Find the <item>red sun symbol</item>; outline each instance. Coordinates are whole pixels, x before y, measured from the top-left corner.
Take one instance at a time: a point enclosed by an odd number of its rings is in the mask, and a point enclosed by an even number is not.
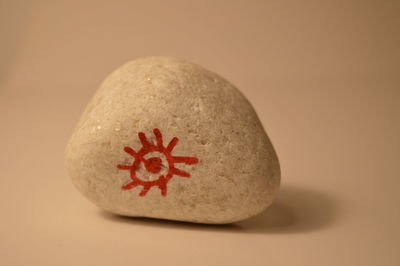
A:
[[[143,186],[143,188],[139,195],[140,196],[145,196],[152,186],[156,186],[160,189],[163,196],[166,196],[167,192],[167,184],[174,175],[177,175],[182,177],[189,178],[190,174],[187,172],[174,167],[176,163],[184,163],[190,165],[198,163],[198,159],[195,157],[173,156],[171,153],[179,140],[176,136],[173,138],[166,147],[164,147],[162,134],[157,127],[153,131],[156,138],[156,143],[150,142],[147,140],[146,136],[143,132],[139,132],[138,136],[142,144],[142,148],[137,152],[129,146],[124,147],[124,151],[131,155],[135,159],[131,165],[117,165],[117,168],[123,170],[129,170],[132,181],[121,188],[124,190],[130,190],[137,186]],[[143,178],[138,177],[138,172],[141,168],[142,162],[144,166],[144,170],[153,175],[158,175],[158,178],[154,180],[146,180]],[[151,153],[156,154],[155,156],[151,156]],[[162,157],[164,157],[164,161],[163,163]],[[144,158],[150,156],[150,158]]]

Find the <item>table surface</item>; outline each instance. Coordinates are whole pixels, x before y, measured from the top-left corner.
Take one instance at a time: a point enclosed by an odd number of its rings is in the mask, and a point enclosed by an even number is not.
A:
[[[0,206],[2,213],[0,224],[0,265],[247,265],[375,265],[400,266],[400,229],[399,105],[400,65],[399,3],[390,1],[95,1],[0,1],[1,48],[0,53]],[[246,221],[224,226],[201,225],[146,219],[116,217],[99,210],[76,191],[66,174],[63,164],[64,147],[84,107],[100,83],[112,70],[129,60],[150,55],[170,55],[188,59],[219,73],[238,86],[253,104],[276,148],[282,167],[282,188],[274,204],[265,212]]]

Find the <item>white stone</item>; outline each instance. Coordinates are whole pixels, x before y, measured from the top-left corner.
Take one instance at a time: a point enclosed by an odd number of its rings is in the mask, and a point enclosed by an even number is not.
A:
[[[271,203],[280,185],[280,172],[277,156],[252,106],[236,88],[218,75],[186,61],[168,57],[152,57],[131,61],[115,71],[103,82],[84,112],[66,148],[66,167],[74,184],[82,194],[99,207],[113,213],[128,216],[149,217],[203,223],[229,223],[245,219],[261,212]],[[155,134],[162,134],[163,144],[158,146]],[[185,155],[188,159],[172,158]],[[177,143],[170,141],[179,138]]]

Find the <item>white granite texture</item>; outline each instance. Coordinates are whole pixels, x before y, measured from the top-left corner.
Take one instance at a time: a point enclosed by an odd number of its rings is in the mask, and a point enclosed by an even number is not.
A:
[[[279,163],[274,149],[250,103],[233,85],[216,74],[189,62],[171,57],[150,57],[129,62],[115,71],[103,82],[84,112],[67,146],[65,156],[67,170],[74,184],[81,193],[100,208],[119,215],[145,217],[213,224],[228,223],[242,220],[260,213],[270,205],[279,187],[280,181],[280,172]],[[137,155],[143,146],[138,134],[142,131],[146,136],[150,146],[158,147],[153,129],[159,129],[162,135],[164,151],[174,136],[180,139],[170,151],[171,156],[188,156],[187,163],[177,162],[170,164],[165,154],[157,151]],[[174,167],[187,173],[176,171],[162,187],[155,185],[149,187],[147,193],[143,195],[145,188],[142,184],[160,179],[164,179]],[[133,181],[131,174],[132,170],[143,183],[137,183],[129,189],[121,189]],[[136,170],[128,169],[137,158]],[[131,153],[124,151],[124,147],[131,147]],[[190,174],[190,178],[177,175]]]

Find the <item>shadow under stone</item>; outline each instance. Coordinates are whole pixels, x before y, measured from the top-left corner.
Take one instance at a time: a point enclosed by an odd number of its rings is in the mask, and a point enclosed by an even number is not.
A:
[[[161,227],[170,229],[181,230],[215,231],[222,232],[249,233],[259,234],[288,233],[298,233],[319,230],[333,224],[338,217],[338,205],[334,198],[319,192],[306,188],[284,185],[281,188],[276,199],[272,205],[263,212],[258,215],[243,221],[230,224],[220,225],[199,224],[187,222],[173,221],[158,219],[135,217],[127,217],[111,214],[104,211],[100,211],[100,215],[108,220],[115,222],[126,223],[150,227]]]

